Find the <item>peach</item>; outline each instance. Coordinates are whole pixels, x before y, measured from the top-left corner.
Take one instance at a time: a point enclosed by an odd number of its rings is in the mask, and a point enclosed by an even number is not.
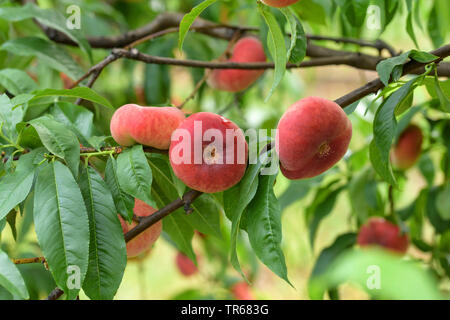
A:
[[[398,141],[391,151],[391,160],[395,167],[404,170],[409,168],[413,166],[419,158],[421,153],[421,148],[423,140],[422,130],[416,125],[412,124],[407,127],[400,135]]]
[[[131,240],[126,244],[127,252],[127,256],[131,258],[139,255],[150,249],[152,245],[156,242],[162,231],[162,221],[158,221],[158,222]],[[138,199],[135,199],[135,203],[133,211],[136,216],[141,217],[145,217],[150,215],[156,212],[157,210]],[[125,234],[132,229],[138,224],[134,221],[130,224],[124,221],[120,215],[119,217],[124,235]]]
[[[360,228],[357,239],[357,243],[362,247],[377,245],[395,252],[403,254],[407,251],[409,241],[407,234],[401,234],[400,228],[396,225],[379,217],[373,217],[369,219],[367,223]]]
[[[234,299],[239,300],[254,300],[254,299],[250,291],[249,285],[246,282],[242,281],[234,284],[231,288],[231,292]]]
[[[231,121],[219,115],[207,112],[200,112],[190,116],[173,132],[169,153],[170,162],[176,176],[190,188],[207,193],[211,193],[223,191],[237,184],[242,178],[246,169],[248,150],[248,146],[243,133],[238,126]]]
[[[74,83],[74,81],[64,73],[62,72],[59,73],[59,74],[63,84],[64,89],[68,89],[72,87]]]
[[[279,8],[288,6],[293,4],[299,1],[300,0],[262,0],[262,2],[269,6]]]
[[[238,92],[246,89],[256,81],[264,72],[264,70],[252,70],[230,69],[213,69],[207,80],[208,84],[214,89],[232,92]],[[234,62],[246,63],[253,62],[266,62],[266,57],[263,45],[257,38],[249,36],[240,39],[234,46],[232,55],[229,61]]]
[[[187,277],[195,274],[199,271],[197,267],[191,259],[182,253],[178,252],[175,260],[178,270],[185,276]]]
[[[346,152],[352,136],[352,126],[350,121],[340,106],[332,101],[318,97],[309,97],[300,100],[289,107],[278,123],[277,132],[277,145],[276,150],[279,156],[282,174],[289,179],[300,179],[314,177],[328,170],[342,158]]]
[[[183,112],[177,108],[173,107],[144,107],[134,104],[126,104],[115,111],[111,120],[110,127],[111,133],[115,141],[122,146],[130,146],[136,143],[165,150],[169,149],[171,134],[185,118]]]

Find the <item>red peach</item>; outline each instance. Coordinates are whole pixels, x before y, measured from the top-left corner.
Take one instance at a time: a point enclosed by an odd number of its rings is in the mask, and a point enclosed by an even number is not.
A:
[[[421,129],[417,126],[412,124],[407,127],[401,134],[398,140],[391,153],[391,158],[393,165],[399,169],[405,170],[413,166],[416,162],[420,156],[423,137]]]
[[[171,134],[185,118],[183,112],[177,108],[173,107],[144,107],[134,104],[126,104],[115,111],[110,124],[111,133],[115,141],[122,146],[130,146],[137,143],[156,148],[165,150],[169,148]]]
[[[179,251],[176,256],[176,264],[178,268],[178,269],[183,275],[187,277],[195,274],[199,271],[197,267],[191,259]]]
[[[396,252],[404,254],[407,250],[409,241],[406,234],[401,234],[400,228],[396,225],[379,217],[371,217],[366,224],[361,227],[357,239],[357,243],[362,247],[377,245]]]
[[[246,89],[256,81],[264,72],[264,70],[251,70],[229,69],[214,69],[209,76],[207,81],[210,86],[215,89],[232,92],[238,92]],[[249,36],[251,37],[245,37],[239,40],[234,46],[232,56],[229,61],[234,62],[248,63],[251,62],[266,62],[266,57],[263,46],[257,38]]]
[[[233,297],[237,300],[254,300],[254,299],[250,291],[250,289],[247,283],[242,281],[234,284],[231,288],[231,292]]]
[[[300,179],[314,177],[328,170],[342,158],[346,152],[352,136],[352,126],[350,121],[340,106],[332,101],[323,98],[315,97],[309,97],[300,100],[292,105],[281,118],[278,125],[277,136],[278,145],[276,149],[280,159],[282,173],[289,179]]]
[[[262,2],[269,6],[279,8],[288,6],[293,4],[299,1],[300,0],[262,0]]]
[[[248,145],[242,132],[235,123],[219,115],[207,112],[200,112],[190,116],[173,132],[169,153],[170,162],[176,176],[191,188],[207,193],[211,193],[223,191],[237,184],[242,178],[246,169],[248,150]]]
[[[59,74],[60,76],[61,81],[62,79],[64,89],[67,89],[72,87],[74,83],[74,81],[65,74],[66,73],[60,72]]]
[[[127,252],[127,257],[135,257],[149,249],[156,241],[160,235],[162,231],[162,222],[158,220],[158,222],[131,240],[126,244]],[[135,203],[133,211],[136,216],[141,217],[145,217],[150,215],[156,212],[157,210],[138,199],[135,199]],[[125,234],[132,229],[138,224],[134,221],[130,224],[124,221],[120,215],[119,217],[124,235]]]

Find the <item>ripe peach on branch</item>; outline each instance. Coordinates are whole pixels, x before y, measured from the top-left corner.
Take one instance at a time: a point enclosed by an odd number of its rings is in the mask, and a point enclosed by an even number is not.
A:
[[[159,221],[153,225],[149,228],[131,240],[126,244],[127,252],[127,257],[134,257],[139,255],[147,250],[149,250],[156,241],[160,235],[162,231],[162,221]],[[138,199],[135,199],[135,204],[133,210],[134,214],[138,217],[145,217],[150,215],[156,212],[157,210]],[[137,222],[134,221],[130,224],[124,221],[122,217],[119,217],[124,235],[125,234],[136,226]]]
[[[403,254],[407,251],[409,241],[407,234],[402,234],[400,228],[396,225],[379,217],[373,217],[368,220],[368,222],[360,228],[357,239],[357,243],[362,247],[372,246],[377,245],[395,252]]]
[[[219,115],[207,112],[202,112],[191,115],[173,132],[169,153],[170,162],[176,176],[191,188],[207,193],[211,193],[223,191],[237,184],[242,178],[245,172],[247,163],[248,147],[244,135],[238,126],[231,121]]]
[[[264,72],[264,70],[251,70],[229,69],[213,69],[206,82],[214,89],[232,92],[237,92],[245,90],[255,82]],[[255,37],[248,36],[241,39],[234,45],[233,52],[229,62],[249,63],[252,62],[266,62],[266,57],[262,43]]]
[[[419,158],[421,153],[421,149],[423,140],[423,135],[421,129],[417,125],[411,124],[403,131],[399,137],[398,141],[392,150],[391,155],[391,160],[395,167],[399,169],[405,170],[411,168],[416,162]]]
[[[170,143],[170,138],[172,133],[185,118],[184,112],[174,107],[144,107],[134,104],[126,104],[115,111],[110,124],[111,133],[115,141],[122,146],[130,146],[136,143],[164,150],[168,150]]]
[[[276,149],[279,156],[283,175],[290,179],[297,179],[310,178],[318,175],[329,169],[341,159],[345,154],[348,148],[352,135],[352,126],[350,121],[341,107],[334,102],[320,97],[309,97],[300,100],[292,105],[281,118],[278,124],[277,131],[277,145]]]
[[[179,271],[186,277],[191,276],[197,273],[198,272],[198,268],[197,267],[191,259],[182,253],[178,252],[175,259],[176,265]]]

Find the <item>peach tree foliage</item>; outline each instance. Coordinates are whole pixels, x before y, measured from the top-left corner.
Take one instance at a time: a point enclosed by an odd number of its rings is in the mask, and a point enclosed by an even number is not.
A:
[[[221,261],[215,277],[225,287],[237,276],[252,281],[257,275],[256,259],[291,286],[282,243],[282,212],[294,202],[309,197],[308,205],[297,214],[306,223],[312,249],[322,220],[336,213],[335,203],[346,196],[351,206],[347,231],[336,238],[332,244],[318,253],[308,286],[310,298],[322,299],[326,291],[331,298],[339,298],[337,287],[349,280],[365,286],[367,265],[380,265],[387,277],[379,291],[366,289],[371,296],[383,298],[441,298],[437,283],[450,277],[450,100],[450,82],[439,76],[439,57],[420,50],[422,40],[415,34],[419,29],[428,36],[435,50],[445,44],[450,7],[447,0],[420,1],[404,0],[312,0],[284,1],[288,6],[273,8],[275,0],[255,0],[164,1],[164,11],[183,13],[178,32],[141,42],[137,47],[142,54],[173,59],[175,49],[182,50],[186,59],[213,61],[225,51],[226,41],[188,30],[198,19],[231,24],[244,20],[262,42],[268,61],[273,62],[273,72],[265,71],[265,75],[246,91],[234,94],[217,92],[205,85],[200,86],[188,113],[201,112],[213,96],[216,113],[224,113],[244,130],[250,127],[242,112],[250,109],[253,101],[279,107],[275,112],[266,113],[260,128],[274,129],[287,106],[278,105],[293,92],[287,84],[287,67],[304,62],[312,43],[306,32],[357,39],[365,32],[371,5],[379,8],[380,27],[374,38],[383,38],[385,30],[394,19],[403,19],[402,11],[406,12],[406,32],[417,48],[395,48],[403,51],[379,62],[376,67],[383,87],[341,107],[353,122],[353,129],[368,140],[357,149],[351,149],[337,166],[316,177],[291,181],[279,195],[273,191],[278,175],[261,175],[265,157],[276,154],[274,150],[263,152],[258,162],[247,166],[243,177],[238,184],[222,192],[198,195],[194,201],[179,205],[162,219],[163,235],[158,241],[167,241],[191,260],[196,261],[192,240],[196,231],[207,236],[201,240],[209,257]],[[126,242],[117,214],[125,221],[132,222],[135,198],[154,208],[165,210],[190,190],[174,173],[167,154],[153,152],[139,143],[122,148],[111,138],[110,119],[119,106],[129,103],[157,106],[178,105],[172,98],[178,95],[171,83],[170,64],[125,60],[110,63],[120,64],[120,73],[110,64],[84,80],[73,88],[69,87],[109,54],[110,47],[94,44],[93,37],[101,35],[111,36],[142,26],[157,18],[162,10],[143,3],[113,2],[77,1],[82,10],[96,15],[82,15],[82,30],[67,29],[65,11],[69,1],[53,1],[53,8],[43,9],[31,3],[21,6],[12,0],[0,3],[0,28],[3,35],[0,47],[0,232],[10,228],[15,241],[12,246],[0,241],[0,298],[39,299],[58,286],[68,299],[75,299],[81,290],[91,299],[113,299],[120,285],[127,262]],[[356,232],[373,216],[384,217],[409,235],[410,246],[428,255],[428,272],[415,264],[383,251],[358,250]],[[392,166],[389,154],[413,119],[420,124],[425,141],[415,166],[426,181],[419,194],[404,208],[395,204],[410,182],[405,171]],[[13,259],[44,256],[48,270],[39,264],[15,265]],[[418,105],[413,96],[418,88],[425,88],[430,99]],[[195,83],[203,82],[204,68],[188,68]],[[411,76],[403,77],[410,62],[424,67]],[[433,228],[433,239],[423,237],[427,224]],[[358,45],[346,43],[345,51],[358,52]],[[374,46],[381,51],[390,49]]]

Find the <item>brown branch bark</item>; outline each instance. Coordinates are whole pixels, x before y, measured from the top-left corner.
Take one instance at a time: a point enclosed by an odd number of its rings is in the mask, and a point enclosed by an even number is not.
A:
[[[162,13],[155,18],[152,22],[140,28],[128,32],[118,36],[106,37],[91,37],[87,40],[93,48],[111,49],[121,47],[126,47],[147,37],[151,38],[176,31],[183,16],[181,13]],[[353,56],[347,60],[343,59],[341,62],[309,65],[311,67],[338,64],[346,65],[365,70],[376,70],[376,66],[381,59],[379,56],[374,56],[362,53],[355,53],[350,51],[340,50],[336,50],[313,44],[309,41],[306,55],[312,58],[317,58],[345,56]],[[227,25],[218,25],[212,22],[199,18],[194,21],[191,27],[192,31],[200,33],[216,38],[227,40],[231,40],[236,30],[240,30],[242,33],[257,31],[255,28],[239,27]],[[366,46],[375,48],[379,50],[387,49],[392,56],[397,52],[388,44],[381,40],[374,43],[358,39],[329,37],[309,35],[309,40],[323,40],[346,43],[352,43],[361,46]],[[71,45],[78,45],[65,35],[53,29],[43,26],[41,27],[50,39],[56,42]],[[441,76],[450,77],[450,63],[443,63],[438,68],[438,74]],[[295,67],[292,64],[290,68]]]
[[[267,69],[272,69],[275,67],[274,63],[270,62],[245,63],[233,62],[230,61],[226,62],[214,62],[183,59],[179,59],[155,56],[144,54],[134,48],[130,50],[120,49],[113,49],[112,51],[114,55],[124,58],[144,62],[150,64],[173,65],[178,66],[209,69],[242,69],[246,70]],[[305,61],[299,64],[294,64],[290,63],[285,66],[289,69],[313,67],[331,65],[347,64],[352,62],[355,63],[360,58],[359,54],[352,54],[344,56],[336,56],[322,57]]]
[[[59,289],[60,288],[55,288],[48,296],[46,300],[56,300],[60,298],[64,293],[63,290]]]
[[[41,263],[45,262],[45,258],[43,257],[32,257],[34,258],[29,258],[13,259],[13,263],[16,264],[24,264],[37,263]]]

